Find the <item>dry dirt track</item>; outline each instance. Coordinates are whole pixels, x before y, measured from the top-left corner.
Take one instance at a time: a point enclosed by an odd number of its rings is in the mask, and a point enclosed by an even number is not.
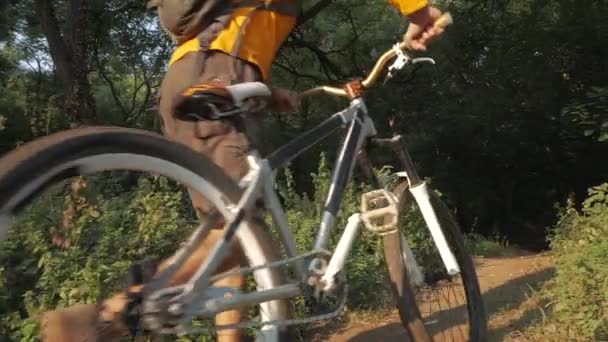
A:
[[[522,252],[516,256],[496,258],[476,258],[475,262],[485,302],[489,323],[489,341],[517,340],[518,331],[529,323],[538,314],[538,310],[529,298],[532,287],[536,286],[549,279],[553,271],[550,258],[546,255],[531,254]],[[372,322],[367,320],[351,320],[346,323],[338,324],[330,329],[322,329],[313,335],[309,337],[310,341],[353,342],[407,341],[408,339],[395,312],[379,321]],[[449,325],[436,330],[435,338],[442,341],[440,330],[450,329]]]

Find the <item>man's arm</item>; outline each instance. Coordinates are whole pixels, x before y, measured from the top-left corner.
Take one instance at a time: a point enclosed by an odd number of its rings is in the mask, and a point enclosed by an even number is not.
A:
[[[404,39],[410,49],[425,51],[428,44],[442,33],[443,29],[439,27],[434,27],[435,22],[443,13],[437,8],[429,5],[427,0],[388,0],[389,4],[396,8],[405,16],[409,17],[410,23]]]

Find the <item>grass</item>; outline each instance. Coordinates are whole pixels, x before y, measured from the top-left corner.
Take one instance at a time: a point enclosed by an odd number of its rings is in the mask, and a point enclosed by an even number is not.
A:
[[[476,256],[489,257],[512,257],[521,254],[521,250],[515,245],[510,245],[506,240],[502,240],[498,238],[490,239],[474,233],[465,234],[465,247],[469,250],[469,254]]]

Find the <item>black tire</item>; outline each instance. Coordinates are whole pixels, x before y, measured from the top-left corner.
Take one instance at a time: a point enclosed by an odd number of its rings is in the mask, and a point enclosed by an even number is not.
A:
[[[427,331],[417,305],[414,291],[410,285],[410,278],[408,273],[402,255],[400,231],[397,231],[383,236],[385,259],[386,259],[392,293],[396,301],[399,314],[402,324],[408,333],[411,340],[417,342],[430,342],[432,340]]]
[[[461,270],[459,277],[463,287],[466,301],[466,309],[468,317],[468,341],[475,342],[484,342],[487,338],[487,325],[484,304],[481,294],[478,280],[472,259],[465,248],[463,234],[447,206],[439,198],[436,194],[430,191],[431,203],[439,220],[443,232]],[[416,299],[417,293],[412,289],[410,279],[403,258],[401,240],[401,231],[384,236],[385,255],[392,287],[402,323],[413,341],[433,341],[432,334],[425,327],[423,316],[419,307],[420,303]],[[393,192],[399,200],[400,211],[413,204],[413,198],[409,192],[408,182],[403,182],[397,186]]]
[[[100,170],[84,161],[100,159],[104,156],[124,160],[129,156],[151,161],[148,166],[138,164],[131,167],[116,167],[120,161],[108,166],[102,171],[119,170],[148,171],[166,176],[183,184],[184,173],[195,183],[204,181],[221,194],[223,204],[237,203],[243,191],[218,167],[208,159],[183,145],[171,142],[159,135],[141,130],[112,127],[90,127],[80,129],[70,130],[51,135],[26,144],[0,159],[0,233],[8,228],[3,226],[11,216],[17,213],[45,188],[63,179]],[[255,225],[249,225],[246,235],[251,239],[248,244],[257,243],[259,259],[270,261],[278,260],[276,245],[268,232]],[[291,315],[288,302],[284,300],[277,300],[270,303],[272,319],[289,319]],[[275,270],[268,270],[267,282],[273,286],[284,284],[282,273]],[[164,169],[159,167],[164,162],[173,165],[173,169]]]

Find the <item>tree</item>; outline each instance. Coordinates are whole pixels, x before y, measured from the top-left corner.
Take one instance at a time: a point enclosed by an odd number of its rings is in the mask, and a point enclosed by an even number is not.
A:
[[[52,59],[56,77],[63,91],[65,110],[67,116],[75,123],[94,123],[96,119],[94,98],[91,93],[91,87],[88,78],[90,71],[91,61],[90,54],[93,42],[93,19],[100,1],[74,0],[67,0],[59,3],[49,0],[35,0],[35,13],[40,25],[41,30],[48,44],[50,55]],[[58,6],[61,6],[63,17],[62,23],[57,13]]]

